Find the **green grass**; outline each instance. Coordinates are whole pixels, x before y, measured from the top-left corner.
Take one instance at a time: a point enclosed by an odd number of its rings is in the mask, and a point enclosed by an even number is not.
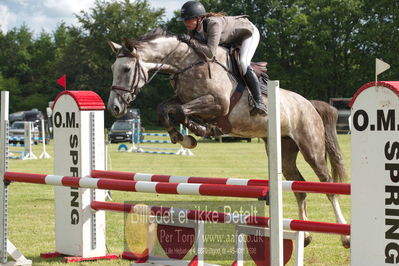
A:
[[[164,174],[219,177],[255,178],[266,179],[268,166],[263,143],[253,139],[252,143],[219,143],[201,142],[193,151],[196,156],[156,155],[132,153],[121,153],[117,151],[118,144],[109,145],[109,169],[113,170]],[[44,260],[39,257],[40,252],[52,252],[55,248],[53,187],[28,184],[12,184],[9,190],[9,238],[28,258],[33,260],[34,265],[62,265],[59,259]],[[305,250],[305,265],[348,265],[350,261],[350,250],[342,247],[339,235],[313,234],[313,241]],[[160,195],[141,193],[130,193],[113,191],[112,195],[115,202],[132,201],[199,201],[221,201],[244,200],[239,199],[186,196]],[[120,213],[109,213],[107,215],[107,249],[113,253],[122,253],[124,246],[124,215]],[[335,221],[331,205],[325,195],[313,194],[308,194],[307,203],[309,220],[331,222]],[[48,160],[31,160],[25,161],[11,160],[9,164],[9,171],[53,174],[53,159]],[[297,207],[295,199],[292,193],[284,193],[284,218],[297,219]],[[349,175],[350,175],[350,135],[340,135],[339,139]],[[316,176],[300,156],[298,165],[301,171],[308,181],[318,181]],[[343,213],[350,223],[350,197],[341,195],[340,200]],[[118,260],[103,262],[86,262],[87,265],[131,265],[128,261]],[[224,265],[230,265],[233,259],[233,255],[228,255],[225,261],[215,261]],[[40,146],[34,146],[35,155],[40,155]],[[53,156],[52,144],[47,147],[49,155]]]

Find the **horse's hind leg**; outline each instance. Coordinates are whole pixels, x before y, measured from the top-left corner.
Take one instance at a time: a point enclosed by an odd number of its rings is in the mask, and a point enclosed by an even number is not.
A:
[[[281,139],[282,155],[282,172],[286,180],[293,181],[305,181],[298,168],[297,167],[296,162],[299,149],[295,142],[289,137],[285,137]],[[306,203],[306,198],[307,194],[299,192],[294,192],[296,199],[298,207],[298,211],[299,219],[304,220],[308,220],[307,216]],[[304,245],[306,246],[310,243],[312,239],[311,235],[307,232],[305,232],[305,238]]]
[[[305,159],[309,164],[312,168],[318,177],[321,182],[333,182],[333,180],[329,173],[327,165],[327,161],[325,155],[324,131],[322,137],[313,136],[313,137],[306,138],[307,134],[302,134],[303,138],[301,140],[298,145]],[[327,194],[327,196],[332,205],[336,219],[336,223],[343,224],[347,223],[342,213],[338,199],[338,195],[334,194]],[[341,235],[341,239],[343,246],[348,248],[350,245],[350,237],[345,235]]]

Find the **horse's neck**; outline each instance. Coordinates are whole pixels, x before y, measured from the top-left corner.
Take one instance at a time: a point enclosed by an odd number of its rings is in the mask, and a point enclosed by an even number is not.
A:
[[[200,60],[198,56],[186,43],[180,42],[175,38],[169,37],[165,37],[163,38],[159,38],[147,43],[146,47],[142,49],[140,56],[145,62],[152,64],[157,64],[164,63],[165,70],[172,73],[177,72],[182,68],[191,64],[193,60]],[[166,57],[168,57],[166,61]]]

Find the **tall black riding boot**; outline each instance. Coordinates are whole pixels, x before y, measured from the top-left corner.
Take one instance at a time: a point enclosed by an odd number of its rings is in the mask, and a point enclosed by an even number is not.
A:
[[[263,99],[261,94],[259,81],[254,71],[251,67],[248,67],[247,70],[246,74],[244,76],[245,81],[253,97],[255,103],[255,107],[250,111],[250,115],[252,116],[258,114],[263,115],[263,116],[267,115],[267,106],[264,104]]]

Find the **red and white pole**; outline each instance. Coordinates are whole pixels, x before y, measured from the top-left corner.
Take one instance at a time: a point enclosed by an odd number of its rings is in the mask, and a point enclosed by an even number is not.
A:
[[[224,178],[208,177],[177,176],[173,175],[168,175],[150,174],[130,172],[95,170],[94,170],[91,173],[91,177],[98,178],[102,178],[126,180],[154,182],[177,183],[211,184],[235,185],[248,186],[269,186],[269,180],[257,179]],[[350,184],[344,183],[334,183],[299,181],[282,181],[282,187],[284,192],[301,192],[312,193],[335,194],[350,195]]]
[[[267,187],[251,187],[235,185],[205,184],[170,183],[151,182],[141,181],[118,180],[106,179],[98,179],[87,177],[82,178],[78,177],[51,175],[14,172],[6,172],[4,175],[4,179],[11,182],[13,181],[18,182],[42,184],[75,188],[107,189],[112,190],[150,193],[169,194],[192,195],[217,196],[230,197],[253,198],[262,198],[266,196],[267,192]]]
[[[168,216],[173,215],[182,219],[211,222],[247,225],[261,227],[269,227],[270,218],[268,217],[233,214],[220,212],[199,210],[187,210],[171,207],[147,206],[124,203],[108,202],[92,201],[91,208],[98,211],[100,210],[121,212],[130,213],[141,213],[156,216]],[[342,224],[322,222],[297,220],[291,219],[283,219],[283,224],[284,230],[303,231],[334,234],[350,235],[350,224]]]

